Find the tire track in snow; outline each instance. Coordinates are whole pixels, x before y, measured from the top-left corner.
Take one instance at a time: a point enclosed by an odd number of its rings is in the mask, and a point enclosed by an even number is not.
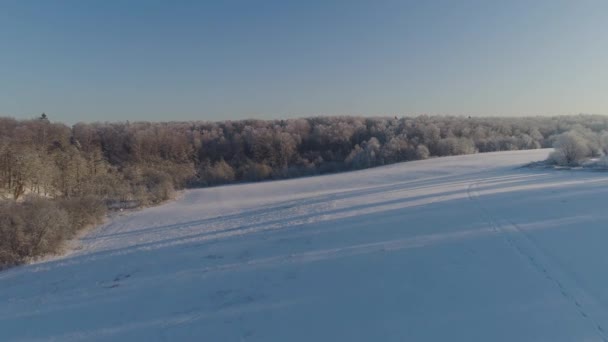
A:
[[[479,198],[479,194],[476,189],[478,185],[484,181],[470,183],[467,188],[467,194],[469,199],[474,202],[481,212],[481,218],[485,221],[490,224],[492,230],[499,234],[514,251],[530,264],[530,266],[555,286],[563,297],[572,304],[581,317],[592,325],[603,342],[608,342],[608,337],[605,330],[597,318],[597,315],[591,315],[590,311],[597,312],[601,310],[592,298],[581,286],[577,285],[575,279],[569,279],[556,262],[551,260],[551,257],[545,253],[535,241],[529,237],[521,227],[511,220],[506,219],[506,226],[498,222],[483,205]]]

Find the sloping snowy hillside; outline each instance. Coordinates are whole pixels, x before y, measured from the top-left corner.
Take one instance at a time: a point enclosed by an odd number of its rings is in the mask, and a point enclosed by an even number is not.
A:
[[[65,257],[0,272],[0,341],[58,340],[165,341],[608,341],[608,173],[544,171],[517,168],[525,163],[546,158],[548,150],[469,155],[412,162],[355,172],[317,177],[186,191],[178,201],[117,217],[80,240],[78,247]]]

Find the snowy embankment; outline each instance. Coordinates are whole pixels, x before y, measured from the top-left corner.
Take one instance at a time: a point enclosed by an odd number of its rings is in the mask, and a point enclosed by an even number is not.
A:
[[[0,272],[0,341],[12,340],[242,341],[608,341],[608,213],[605,209],[608,195],[608,174],[521,169],[517,166],[546,158],[548,149],[459,156],[398,164],[369,170],[302,179],[191,190],[175,202],[118,217],[81,239],[79,248],[61,258]]]

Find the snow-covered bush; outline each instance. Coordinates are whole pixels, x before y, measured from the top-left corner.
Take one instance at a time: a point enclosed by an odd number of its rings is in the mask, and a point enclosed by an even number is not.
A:
[[[105,212],[105,206],[97,199],[90,197],[79,199],[63,199],[56,201],[31,196],[22,202],[10,202],[0,203],[0,270],[7,267],[25,262],[30,259],[47,254],[57,252],[62,246],[63,241],[71,237],[80,229],[88,225],[100,222]]]
[[[588,140],[575,131],[571,131],[558,135],[556,138],[554,144],[555,151],[550,155],[549,160],[555,164],[565,166],[574,166],[578,165],[586,158],[592,156],[593,152],[589,145]]]

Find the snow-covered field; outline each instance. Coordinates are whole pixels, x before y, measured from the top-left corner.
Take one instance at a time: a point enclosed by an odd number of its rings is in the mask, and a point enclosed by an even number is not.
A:
[[[117,217],[83,238],[76,250],[61,258],[0,272],[0,341],[22,340],[199,341],[608,341],[608,174],[596,172],[549,171],[516,168],[525,163],[546,158],[548,149],[459,156],[398,164],[374,169],[312,178],[221,187],[187,191],[177,201]]]

